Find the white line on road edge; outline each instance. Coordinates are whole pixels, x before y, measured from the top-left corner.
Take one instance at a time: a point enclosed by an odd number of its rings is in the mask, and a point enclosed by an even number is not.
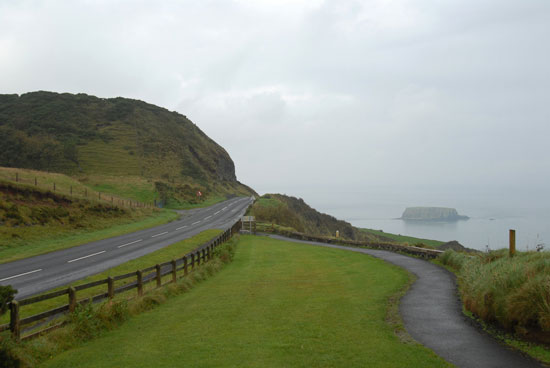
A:
[[[80,260],[97,255],[107,252],[104,250],[102,251],[85,256],[81,257],[71,260],[67,261],[67,263],[69,263]]]
[[[227,209],[227,206],[222,209],[223,211]]]
[[[218,211],[213,214],[216,215],[220,213],[220,211]]]
[[[27,272],[12,276],[6,278],[0,279],[0,282],[11,279],[22,276],[30,274],[37,272],[42,271],[42,269],[38,269],[36,270],[35,270]]]
[[[206,220],[212,217],[213,216],[207,216],[207,217],[203,219]]]
[[[196,222],[195,222],[191,225],[195,225],[201,222],[202,221],[198,221]]]
[[[178,230],[179,230],[187,227],[187,225],[182,226],[175,229]]]
[[[152,238],[163,235],[168,233],[168,231],[167,231],[165,232],[164,232],[151,236]]]
[[[140,242],[144,239],[139,239],[141,240],[138,240],[128,243],[118,246],[117,247],[117,248],[121,248],[126,246],[129,245],[134,244],[138,242]]]

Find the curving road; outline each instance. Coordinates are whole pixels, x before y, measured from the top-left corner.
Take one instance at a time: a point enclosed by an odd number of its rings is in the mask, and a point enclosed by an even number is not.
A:
[[[418,277],[400,303],[400,311],[406,329],[413,338],[449,362],[459,367],[468,368],[519,368],[544,367],[540,363],[500,344],[490,336],[472,325],[469,319],[462,314],[461,302],[458,298],[455,277],[450,272],[427,261],[387,251],[348,247],[329,244],[298,240],[274,235],[269,235],[274,238],[289,241],[340,249],[368,254],[384,260],[406,269]]]
[[[61,286],[100,272],[120,264],[139,257],[174,243],[193,236],[205,230],[217,228],[222,229],[227,228],[237,221],[244,213],[253,200],[249,197],[238,197],[204,208],[182,211],[178,211],[181,215],[180,219],[167,224],[124,235],[20,260],[0,265],[0,285],[11,285],[19,291],[15,299],[20,299]]]

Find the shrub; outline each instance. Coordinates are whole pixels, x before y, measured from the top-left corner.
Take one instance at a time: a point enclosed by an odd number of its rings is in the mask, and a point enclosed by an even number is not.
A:
[[[14,297],[17,292],[17,290],[12,288],[9,284],[8,286],[0,286],[0,315],[2,315],[6,312],[8,308],[8,304],[12,301]]]

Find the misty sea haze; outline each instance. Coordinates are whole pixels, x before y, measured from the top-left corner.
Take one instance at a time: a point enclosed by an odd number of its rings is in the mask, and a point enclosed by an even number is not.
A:
[[[347,221],[358,227],[380,230],[391,233],[444,241],[456,240],[467,247],[484,251],[488,245],[491,249],[508,248],[509,229],[516,229],[516,246],[518,250],[535,249],[537,243],[545,243],[545,249],[550,249],[550,202],[543,189],[532,189],[510,188],[506,189],[484,188],[409,188],[383,187],[379,186],[351,190],[333,189],[307,189],[289,190],[287,194],[302,198],[311,206],[319,211]],[[469,220],[450,222],[411,222],[398,219],[406,208],[414,206],[435,206],[456,208],[459,214],[469,216]]]

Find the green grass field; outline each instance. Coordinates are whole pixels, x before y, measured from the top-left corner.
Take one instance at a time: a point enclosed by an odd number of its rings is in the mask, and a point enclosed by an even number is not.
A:
[[[415,245],[420,243],[436,248],[445,242],[435,240],[418,238],[407,236],[389,233],[384,232],[380,230],[364,229],[360,229],[362,231],[379,236],[385,237],[395,241],[399,243],[406,243],[409,245]]]
[[[216,229],[210,229],[202,232],[188,239],[175,243],[149,254],[116,266],[106,271],[85,278],[71,284],[72,286],[76,286],[103,279],[132,272],[175,259],[180,258],[187,253],[218,235],[223,231]],[[59,297],[21,307],[20,313],[22,319],[23,318],[49,310],[67,304],[68,297],[65,295]],[[77,298],[81,299],[99,294],[106,291],[106,284],[76,292]],[[116,288],[135,281],[135,277],[118,281],[114,284]],[[9,323],[9,313],[0,317],[0,324]],[[127,298],[128,294],[136,295],[136,288],[120,295],[120,298]],[[155,288],[155,283],[150,283],[145,285],[144,290]],[[163,277],[164,282],[171,278],[171,274]],[[63,286],[50,291],[65,289],[68,286]]]
[[[175,297],[155,309],[133,317],[119,328],[106,333],[102,337],[48,360],[43,367],[171,367],[175,366],[212,367],[444,367],[449,365],[429,350],[417,344],[401,342],[390,325],[386,323],[389,297],[399,292],[409,280],[409,275],[403,270],[371,257],[356,253],[279,241],[261,237],[243,236],[239,243],[234,261],[221,272],[187,293]]]

